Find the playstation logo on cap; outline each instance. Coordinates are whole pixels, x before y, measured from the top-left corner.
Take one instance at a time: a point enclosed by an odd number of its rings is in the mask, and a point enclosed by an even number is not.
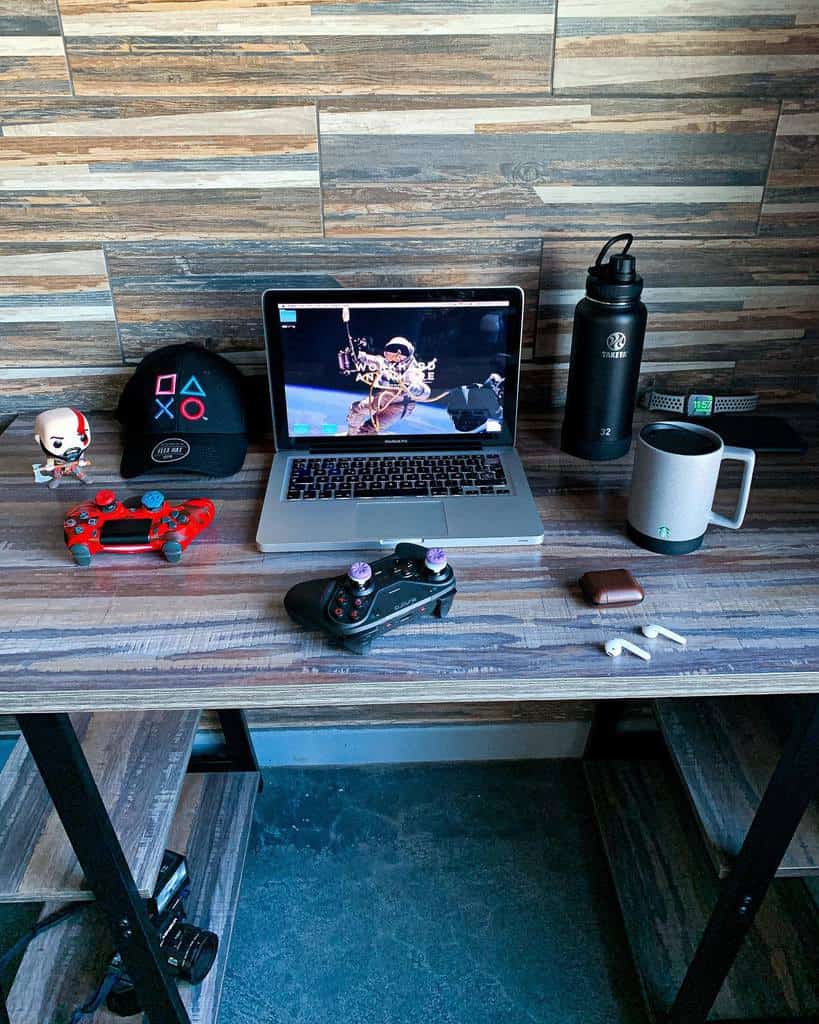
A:
[[[122,477],[129,478],[148,473],[186,472],[215,477],[231,476],[242,467],[247,448],[247,426],[243,398],[243,379],[238,369],[222,357],[197,345],[189,343],[164,347],[145,356],[122,392],[117,414],[124,426],[125,437],[121,468]]]

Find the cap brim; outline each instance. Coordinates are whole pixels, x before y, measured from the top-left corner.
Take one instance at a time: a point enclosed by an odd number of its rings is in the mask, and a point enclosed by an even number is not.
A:
[[[142,435],[125,437],[120,471],[123,478],[127,479],[146,474],[166,475],[171,474],[192,474],[211,477],[225,477],[233,475],[241,469],[246,455],[248,440],[244,434],[226,435],[211,435],[201,434],[194,437],[187,435],[186,439],[190,445],[190,453],[182,460],[159,463],[152,458],[152,453],[163,438],[159,436],[149,436]]]

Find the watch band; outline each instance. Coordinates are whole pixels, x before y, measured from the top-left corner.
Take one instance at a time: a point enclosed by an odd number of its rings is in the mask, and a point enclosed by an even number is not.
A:
[[[685,408],[686,396],[654,391],[650,391],[647,395],[647,400],[646,407],[651,410],[674,412],[684,414]]]
[[[751,394],[747,395],[725,396],[714,396],[714,414],[725,412],[748,412],[753,411],[757,408],[759,399],[757,394]]]
[[[690,392],[683,394],[657,391],[647,392],[645,404],[649,410],[672,412],[684,415],[705,417],[726,412],[750,412],[757,408],[759,399],[757,394],[731,395],[719,395]]]

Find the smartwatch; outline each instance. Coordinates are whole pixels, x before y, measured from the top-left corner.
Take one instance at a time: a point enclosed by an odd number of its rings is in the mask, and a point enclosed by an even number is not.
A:
[[[683,394],[652,390],[645,395],[643,403],[649,410],[672,412],[691,418],[706,418],[719,413],[736,412],[750,412],[758,407],[758,394],[732,395],[717,395],[712,393],[690,392]]]

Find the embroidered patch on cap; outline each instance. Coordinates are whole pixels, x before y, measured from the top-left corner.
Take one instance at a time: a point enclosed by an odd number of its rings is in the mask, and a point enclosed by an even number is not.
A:
[[[162,464],[176,462],[184,460],[189,454],[191,449],[189,443],[185,440],[181,438],[169,438],[161,441],[154,447],[151,453],[151,458],[154,462]]]

